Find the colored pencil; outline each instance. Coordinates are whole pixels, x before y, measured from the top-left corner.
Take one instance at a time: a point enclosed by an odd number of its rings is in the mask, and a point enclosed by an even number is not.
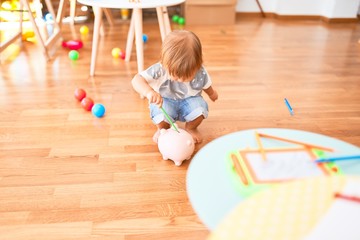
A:
[[[292,108],[288,100],[286,99],[288,98],[284,98],[284,101],[291,115],[295,114],[294,113]]]
[[[164,114],[165,116],[168,121],[177,132],[180,133],[179,131],[172,121],[170,117],[164,109],[165,108],[161,107],[160,108]]]
[[[331,162],[335,161],[352,160],[360,160],[360,155],[349,155],[347,156],[330,157],[324,158],[320,158],[315,160],[315,162],[321,163],[322,162]]]
[[[311,144],[298,141],[294,140],[287,139],[275,136],[267,135],[268,134],[259,133],[259,136],[263,137],[270,138],[278,140],[287,142],[302,145],[311,148],[313,148],[327,151],[331,152],[335,151],[333,149],[320,146]]]
[[[345,195],[340,193],[335,193],[335,197],[343,199],[352,201],[360,203],[360,197],[354,196]]]
[[[260,137],[257,131],[255,131],[255,135],[257,143],[259,147],[261,155],[262,155],[262,158],[265,162],[266,158],[265,151],[262,144]]]
[[[233,165],[236,171],[244,185],[249,185],[249,183],[245,174],[245,173],[242,168],[239,162],[239,160],[235,154],[231,154],[231,158],[233,163]]]

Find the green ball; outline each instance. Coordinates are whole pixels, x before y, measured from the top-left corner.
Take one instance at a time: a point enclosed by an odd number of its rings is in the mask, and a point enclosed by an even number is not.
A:
[[[178,19],[178,24],[183,25],[185,24],[185,18],[181,17]]]
[[[179,17],[178,15],[177,15],[173,15],[172,20],[172,21],[176,23],[177,21],[178,23]]]
[[[71,50],[68,55],[71,60],[77,60],[79,57],[79,52],[75,50]]]

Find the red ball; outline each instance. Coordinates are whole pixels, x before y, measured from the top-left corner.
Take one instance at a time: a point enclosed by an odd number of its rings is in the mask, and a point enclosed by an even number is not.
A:
[[[84,109],[88,111],[91,111],[92,107],[93,107],[94,103],[92,99],[88,97],[86,97],[82,99],[81,104]]]
[[[85,90],[81,89],[82,88],[77,88],[74,93],[75,98],[79,101],[81,101],[86,97],[86,93]]]
[[[125,58],[125,53],[124,52],[120,52],[120,58],[124,60]]]

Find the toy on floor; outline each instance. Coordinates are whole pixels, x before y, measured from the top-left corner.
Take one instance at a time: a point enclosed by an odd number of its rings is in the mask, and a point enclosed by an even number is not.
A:
[[[98,103],[94,105],[91,110],[94,116],[95,116],[99,118],[103,117],[103,116],[105,113],[105,107],[101,104]]]
[[[125,59],[125,53],[119,48],[113,48],[111,53],[113,57],[114,58],[118,58]]]
[[[83,47],[83,42],[79,40],[71,40],[67,41],[63,41],[62,43],[62,47],[67,48],[71,50],[77,50]]]
[[[89,97],[86,97],[86,94],[87,95],[85,90],[81,88],[76,88],[74,94],[75,98],[79,101],[81,102],[81,106],[87,111],[91,111],[93,115],[99,118],[103,117],[105,113],[105,109],[104,105],[97,103],[95,104],[93,100]]]
[[[247,197],[263,189],[269,188],[283,182],[309,177],[325,175],[326,176],[339,175],[343,174],[341,170],[334,162],[325,162],[326,156],[325,152],[333,152],[333,149],[299,141],[261,133],[255,132],[255,139],[259,148],[249,149],[238,149],[230,152],[228,156],[227,167],[231,172],[231,177],[241,196]],[[270,148],[265,148],[260,138],[267,138],[264,142],[275,141],[282,143],[282,147]],[[322,161],[316,161],[314,160],[321,157]]]
[[[84,109],[88,111],[91,111],[93,106],[94,106],[94,102],[91,98],[87,97],[86,97],[82,99],[81,104]]]
[[[147,43],[148,39],[148,35],[147,34],[143,34],[142,39],[143,37],[143,42],[146,43]]]
[[[184,160],[189,160],[193,153],[195,148],[195,144],[193,139],[191,135],[186,131],[177,127],[178,131],[172,128],[167,129],[161,129],[160,134],[158,138],[158,146],[159,150],[162,155],[164,160],[173,160],[176,166],[180,166]]]
[[[79,56],[79,52],[75,50],[71,50],[68,55],[69,59],[74,60],[72,61],[78,60]]]
[[[172,20],[173,22],[178,24],[181,25],[185,25],[185,18],[178,15],[173,15]]]
[[[75,90],[74,94],[75,98],[79,101],[82,101],[86,96],[86,91],[84,89],[78,88],[76,89]]]
[[[82,35],[84,35],[88,34],[89,30],[89,29],[86,25],[82,25],[84,26],[81,26],[80,30],[79,30]]]

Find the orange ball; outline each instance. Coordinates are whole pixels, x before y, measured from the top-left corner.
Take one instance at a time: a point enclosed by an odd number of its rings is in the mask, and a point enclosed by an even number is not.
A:
[[[84,100],[82,99],[86,97],[86,93],[85,90],[81,89],[82,88],[77,88],[74,93],[75,98],[79,101],[80,101]]]
[[[91,98],[87,97],[86,97],[82,99],[81,104],[84,109],[88,111],[92,111],[91,110],[94,104],[94,102]]]

